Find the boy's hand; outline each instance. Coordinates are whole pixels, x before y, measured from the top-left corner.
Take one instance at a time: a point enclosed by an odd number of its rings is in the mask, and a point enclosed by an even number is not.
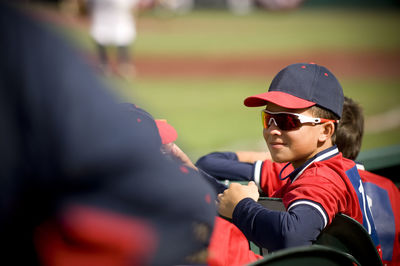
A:
[[[251,198],[256,201],[258,201],[259,195],[258,189],[255,183],[252,181],[246,185],[242,185],[238,183],[231,183],[228,189],[227,189],[222,193],[218,194],[219,208],[219,213],[223,216],[228,218],[232,218],[233,212],[236,206],[242,199],[247,198]]]

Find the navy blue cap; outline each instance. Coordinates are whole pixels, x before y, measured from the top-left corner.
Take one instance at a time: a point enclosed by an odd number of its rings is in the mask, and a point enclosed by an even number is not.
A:
[[[162,144],[166,144],[174,142],[177,138],[178,136],[177,132],[174,127],[167,122],[167,120],[163,119],[154,119],[154,117],[149,113],[146,110],[142,109],[131,103],[121,103],[121,104],[125,110],[132,112],[136,114],[136,121],[139,122],[145,121],[151,124],[151,132],[154,132],[154,124],[156,125],[159,135]]]
[[[148,135],[147,137],[151,137],[154,141],[154,145],[159,149],[161,147],[162,143],[160,133],[157,126],[156,122],[154,118],[150,113],[134,104],[130,103],[121,103],[122,110],[128,112],[128,116],[127,119],[132,120],[133,118],[133,122],[139,125],[140,125],[143,130],[143,134]],[[142,136],[140,137],[144,137],[146,136]]]
[[[269,88],[268,92],[263,93],[248,97],[244,100],[244,104],[249,107],[263,106],[270,102],[285,108],[294,109],[300,109],[309,107],[316,105],[327,109],[341,118],[344,99],[343,90],[340,84],[334,75],[326,67],[311,63],[300,63],[290,65],[281,70],[273,79]]]

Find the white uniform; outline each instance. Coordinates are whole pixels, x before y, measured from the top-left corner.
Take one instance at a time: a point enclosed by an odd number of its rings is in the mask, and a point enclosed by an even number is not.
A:
[[[98,44],[104,45],[127,46],[135,40],[136,36],[136,27],[133,12],[133,8],[140,0],[94,0],[90,2],[92,8],[91,35]]]

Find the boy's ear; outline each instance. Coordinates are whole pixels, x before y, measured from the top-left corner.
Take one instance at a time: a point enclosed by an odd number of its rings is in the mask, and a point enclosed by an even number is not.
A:
[[[334,134],[335,126],[333,122],[329,121],[330,122],[326,122],[322,124],[321,125],[321,129],[318,140],[321,142],[325,142],[330,139],[331,139],[332,135]]]

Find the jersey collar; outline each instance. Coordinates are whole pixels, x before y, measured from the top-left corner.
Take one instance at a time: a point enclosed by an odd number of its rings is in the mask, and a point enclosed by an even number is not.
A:
[[[358,162],[355,161],[357,169],[360,170],[365,170],[365,167],[362,163]]]
[[[336,145],[333,145],[333,146],[318,153],[313,157],[308,160],[301,166],[297,168],[288,175],[286,177],[282,178],[281,176],[285,168],[291,164],[287,163],[284,168],[280,171],[279,176],[280,179],[283,180],[290,178],[293,183],[310,165],[314,162],[326,160],[331,158],[335,156],[339,153],[338,149]]]

